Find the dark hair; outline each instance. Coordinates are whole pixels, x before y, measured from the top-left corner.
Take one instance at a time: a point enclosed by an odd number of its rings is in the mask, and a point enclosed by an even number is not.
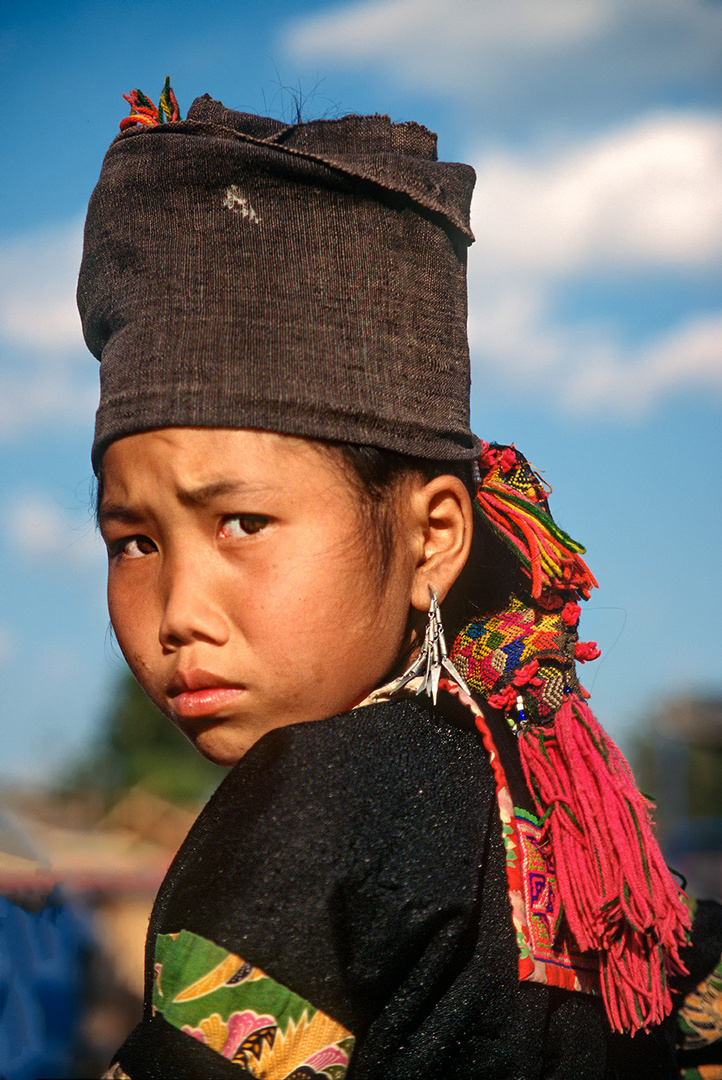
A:
[[[512,592],[524,593],[528,587],[517,559],[492,529],[475,502],[476,487],[470,461],[443,461],[413,457],[373,446],[342,443],[325,443],[339,460],[359,493],[368,529],[369,556],[377,560],[380,584],[384,582],[391,568],[397,523],[396,500],[399,485],[405,476],[416,474],[428,481],[442,475],[455,475],[465,484],[474,509],[474,525],[471,551],[465,567],[443,603],[444,622],[449,649],[459,631],[473,618],[505,607]]]

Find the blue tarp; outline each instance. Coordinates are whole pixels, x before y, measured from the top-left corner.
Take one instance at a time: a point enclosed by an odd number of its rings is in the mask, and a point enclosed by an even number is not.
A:
[[[0,895],[0,1080],[37,1080],[41,1078],[64,1078],[72,1076],[79,1018],[82,1012],[85,959],[92,943],[88,923],[55,893],[39,912],[29,911]]]

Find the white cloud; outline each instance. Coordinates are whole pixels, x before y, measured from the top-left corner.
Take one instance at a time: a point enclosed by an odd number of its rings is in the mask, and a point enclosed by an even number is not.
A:
[[[721,387],[722,355],[717,318],[682,304],[678,317],[634,346],[634,298],[607,313],[605,321],[572,324],[559,318],[568,286],[582,282],[586,291],[621,274],[630,280],[702,281],[717,270],[722,256],[722,123],[714,113],[678,109],[679,99],[711,101],[717,84],[722,22],[722,4],[693,0],[366,0],[332,7],[287,25],[284,43],[290,55],[300,61],[364,65],[408,90],[448,94],[477,144],[491,147],[464,156],[475,163],[478,179],[471,220],[478,240],[470,255],[470,337],[475,366],[566,409],[637,414],[686,387],[717,396]],[[512,136],[527,152],[508,149]]]
[[[288,28],[286,41],[289,49],[299,57],[314,59],[335,55],[347,60],[366,60],[374,56],[389,59],[420,58],[425,53],[446,57],[454,47],[463,53],[472,48],[532,51],[563,45],[574,45],[598,32],[609,19],[611,11],[597,0],[530,0],[371,0],[303,18]]]
[[[92,521],[87,518],[82,524],[72,524],[60,510],[56,502],[46,496],[37,494],[27,494],[18,498],[10,507],[7,515],[9,538],[12,547],[24,557],[43,560],[59,560],[72,567],[85,567],[89,564],[98,563],[102,556],[103,546]]]
[[[82,248],[82,221],[74,220],[45,230],[24,235],[0,245],[0,344],[2,351],[0,370],[0,439],[11,439],[38,428],[85,427],[90,435],[94,410],[97,404],[98,367],[84,345],[75,299],[76,283]]]
[[[82,222],[76,220],[44,231],[22,236],[0,246],[0,335],[13,345],[50,354],[72,349],[84,348],[80,323],[75,301],[75,291],[82,250]]]
[[[8,370],[8,363],[0,373],[0,440],[9,440],[34,430],[54,428],[85,429],[90,440],[92,436],[93,418],[98,398],[97,367],[89,355],[81,362],[56,364],[51,362],[16,363],[16,370]]]
[[[599,350],[594,362],[580,367],[569,379],[566,402],[573,408],[585,411],[604,409],[634,417],[671,394],[693,388],[716,394],[722,401],[722,316],[693,319],[632,355],[611,349]]]
[[[493,275],[514,273],[560,275],[591,267],[703,267],[718,264],[722,254],[722,120],[692,114],[652,116],[552,157],[523,157],[500,151],[483,154],[476,162],[477,178],[472,224],[480,244],[471,258]]]
[[[574,349],[573,334],[551,324],[548,318],[549,294],[540,284],[531,282],[519,283],[500,281],[492,288],[484,286],[470,290],[468,331],[472,356],[481,364],[505,372],[514,382],[521,378],[537,379],[561,367],[567,354]]]
[[[282,43],[295,62],[374,65],[382,67],[390,78],[415,89],[447,92],[459,97],[462,107],[492,114],[500,110],[522,120],[526,111],[536,119],[550,106],[564,120],[581,109],[599,115],[622,100],[648,106],[655,93],[678,82],[712,89],[716,81],[722,23],[722,7],[702,0],[364,0],[300,18],[288,25]]]
[[[621,274],[631,281],[653,272],[658,275],[708,276],[722,264],[722,121],[694,114],[653,116],[553,155],[513,155],[507,151],[486,152],[477,159],[478,182],[471,217],[477,241],[470,255],[470,343],[478,372],[494,373],[516,386],[574,412],[605,411],[634,417],[685,388],[718,396],[722,393],[722,317],[691,311],[680,315],[675,325],[634,346],[624,345],[622,326],[629,311],[608,314],[605,321],[561,322],[554,312],[567,286],[582,280],[588,290]]]
[[[559,326],[550,315],[552,295],[542,284],[515,287],[512,283],[500,288],[471,306],[469,328],[474,373],[482,386],[490,376],[504,381],[516,394],[550,401],[555,406],[576,414],[612,414],[634,420],[674,394],[693,391],[722,400],[722,316],[692,316],[643,345],[631,347],[621,344],[612,327],[591,323],[574,326]]]

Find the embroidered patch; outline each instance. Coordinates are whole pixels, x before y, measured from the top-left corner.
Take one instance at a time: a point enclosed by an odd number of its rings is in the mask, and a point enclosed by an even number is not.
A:
[[[537,963],[544,963],[546,970],[546,982],[553,985],[568,986],[590,992],[593,988],[592,976],[597,970],[596,962],[578,953],[571,954],[560,932],[562,915],[553,860],[539,819],[526,810],[515,808],[514,817],[521,855],[520,874],[532,956]]]
[[[261,1080],[344,1080],[354,1043],[354,1036],[339,1023],[249,963],[200,936],[184,930],[177,934],[159,935],[156,942],[153,1008],[168,1022]]]
[[[530,917],[530,928],[536,954],[540,951],[550,954],[558,933],[561,914],[553,862],[548,844],[544,840],[543,831],[537,819],[529,812],[515,807],[515,815],[522,857],[522,878],[526,909]]]
[[[516,597],[512,597],[506,610],[470,622],[456,638],[450,657],[471,688],[488,698],[510,683],[511,678],[531,663],[537,661],[538,688],[534,690],[534,684],[525,685],[527,717],[533,722],[545,722],[554,716],[563,702],[565,685],[576,688],[577,684],[573,661],[577,634],[564,620],[560,610],[548,611],[532,607]]]

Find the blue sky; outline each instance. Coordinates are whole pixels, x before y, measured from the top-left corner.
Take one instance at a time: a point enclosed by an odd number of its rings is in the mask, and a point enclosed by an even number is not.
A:
[[[90,447],[98,365],[84,349],[73,302],[84,210],[104,153],[127,109],[121,95],[136,86],[155,99],[169,72],[183,111],[205,91],[232,107],[290,118],[295,88],[311,116],[380,111],[397,120],[414,119],[439,132],[440,157],[471,162],[479,174],[472,219],[477,239],[469,257],[474,429],[485,438],[515,442],[553,484],[552,506],[561,525],[584,543],[601,587],[583,611],[582,636],[599,640],[604,656],[581,673],[600,719],[623,745],[662,697],[682,692],[720,692],[720,417],[722,402],[722,313],[719,293],[722,240],[721,2],[714,0],[392,0],[316,3],[125,0],[35,3],[5,0],[0,17],[0,78],[3,96],[4,167],[0,176],[0,651],[2,776],[41,779],[91,740],[122,666],[108,634],[104,600],[104,558],[90,516]]]

